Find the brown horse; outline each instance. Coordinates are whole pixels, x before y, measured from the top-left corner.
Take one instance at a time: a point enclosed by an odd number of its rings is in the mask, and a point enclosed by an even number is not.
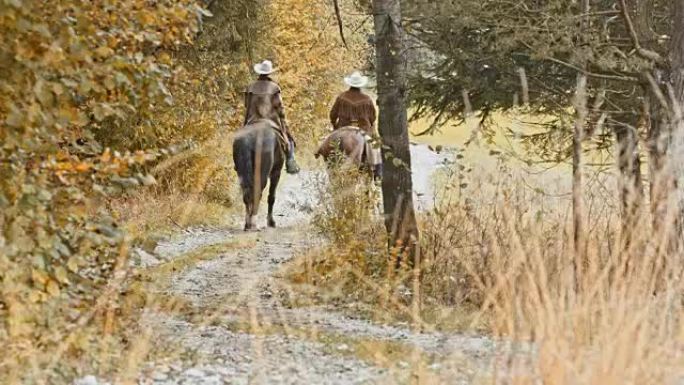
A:
[[[323,142],[315,153],[316,158],[322,157],[330,166],[343,164],[350,165],[357,167],[361,170],[366,171],[377,179],[380,176],[378,170],[374,168],[369,160],[372,155],[372,149],[363,131],[355,127],[343,127],[332,132]]]

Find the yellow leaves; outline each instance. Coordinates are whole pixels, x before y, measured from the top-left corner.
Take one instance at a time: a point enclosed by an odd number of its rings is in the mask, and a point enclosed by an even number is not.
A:
[[[46,293],[41,290],[31,290],[29,293],[29,298],[28,298],[31,303],[38,303],[43,302],[48,299]]]
[[[100,161],[103,163],[108,163],[111,161],[112,157],[111,151],[110,148],[106,148],[102,155],[101,154]]]
[[[43,79],[38,79],[33,88],[33,92],[36,97],[44,107],[51,107],[54,102],[54,98],[51,90]]]
[[[79,266],[77,258],[72,256],[72,257],[69,258],[67,262],[67,267],[71,272],[76,273],[78,272],[78,268]]]
[[[105,59],[113,55],[114,54],[114,50],[108,46],[101,46],[94,50],[95,56],[101,59]]]
[[[26,62],[32,61],[37,55],[34,45],[30,44],[26,44],[26,42],[17,42],[14,49],[15,59],[19,61]]]
[[[91,169],[91,165],[85,162],[80,162],[74,166],[74,170],[81,173],[89,171]]]
[[[79,93],[84,94],[88,94],[95,86],[91,79],[87,78],[85,78],[79,83],[78,88]]]
[[[32,290],[29,294],[29,298],[31,302],[41,302],[47,299],[43,292],[44,292],[53,297],[58,296],[60,293],[59,283],[48,275],[45,271],[35,268],[31,272],[31,279],[36,290]],[[56,279],[65,283],[69,282],[65,271],[62,267],[58,267],[55,271]]]
[[[4,0],[5,4],[16,8],[22,8],[23,5],[21,0]]]
[[[71,122],[77,127],[82,127],[86,125],[90,122],[90,120],[84,112],[79,110],[75,119],[74,120],[73,116]]]
[[[58,283],[54,280],[50,279],[47,283],[46,288],[47,293],[53,297],[57,297],[60,293],[60,289]]]
[[[61,84],[57,83],[51,83],[52,92],[57,96],[59,97],[60,96],[64,93],[64,88]]]
[[[346,73],[363,64],[365,52],[360,48],[366,45],[363,35],[371,26],[364,28],[362,23],[351,16],[345,20],[351,24],[358,24],[358,32],[348,36],[351,50],[339,48],[339,36],[335,23],[330,21],[331,8],[324,0],[283,0],[269,3],[268,9],[269,19],[277,21],[270,27],[270,35],[276,54],[275,58],[281,70],[276,76],[283,89],[287,109],[292,120],[290,125],[297,130],[297,134],[307,134],[319,132],[325,127],[327,112],[337,93],[343,90],[341,79]],[[343,0],[341,6],[352,6],[350,1]]]
[[[137,16],[139,22],[144,26],[148,26],[154,23],[155,21],[155,17],[151,12],[144,10],[140,12],[139,12]]]
[[[133,157],[133,159],[136,163],[141,164],[143,164],[147,162],[147,156],[145,152],[141,151],[137,151]]]
[[[170,65],[172,62],[172,60],[170,56],[167,52],[162,52],[159,56],[158,61],[163,64]]]
[[[52,37],[52,35],[47,25],[42,23],[32,24],[32,30],[38,33],[44,37],[44,38],[48,38],[48,39]]]
[[[116,83],[114,77],[110,76],[106,76],[103,81],[104,84],[106,89],[110,91],[115,89],[116,87]]]
[[[35,285],[39,287],[44,287],[47,283],[49,281],[49,277],[44,271],[37,269],[32,269],[31,276],[32,280],[34,284]]]
[[[126,152],[126,146],[141,149],[136,122],[145,122],[140,136],[156,139],[157,112],[169,110],[162,102],[171,93],[161,81],[174,85],[175,62],[170,52],[196,29],[197,21],[191,0],[148,1],[144,0],[42,2],[38,1],[0,0],[0,33],[4,44],[0,44],[0,60],[4,70],[0,88],[0,142],[6,153],[0,155],[0,234],[0,272],[15,292],[3,294],[5,313],[12,313],[6,321],[6,334],[32,333],[47,345],[53,341],[41,335],[41,326],[63,323],[46,321],[47,316],[65,317],[61,312],[47,311],[62,306],[89,307],[94,301],[87,296],[100,294],[110,276],[109,265],[100,263],[115,254],[120,238],[105,238],[87,224],[106,215],[98,194],[111,194],[116,185],[110,182],[117,176],[138,181],[138,185],[154,185],[154,178],[131,168],[157,158],[153,152]],[[96,140],[107,135],[123,154],[104,151]],[[73,282],[78,277],[94,278],[85,295]],[[182,135],[175,125],[169,135],[161,138],[159,147]],[[108,117],[128,118],[115,127],[109,126]],[[95,272],[78,270],[91,265],[103,266]],[[150,141],[145,145],[156,146],[156,142]]]
[[[44,53],[42,59],[42,64],[47,66],[51,66],[58,65],[66,59],[63,50],[57,43],[53,43]]]
[[[115,111],[110,104],[106,103],[99,103],[93,107],[93,112],[95,119],[99,122],[103,121],[106,118],[115,114]]]
[[[85,113],[79,110],[75,107],[70,105],[62,105],[56,112],[58,121],[59,121],[66,126],[71,124],[77,127],[82,127],[86,125],[89,121],[89,120]]]
[[[19,128],[23,127],[25,120],[25,116],[16,106],[12,105],[10,107],[10,111],[6,118],[5,123],[9,126],[15,128]]]
[[[110,48],[114,50],[119,45],[120,41],[120,39],[115,36],[112,35],[107,38],[107,44]]]
[[[68,278],[68,274],[65,268],[61,266],[57,266],[55,269],[54,273],[56,280],[60,283],[65,284],[69,284],[70,282]]]

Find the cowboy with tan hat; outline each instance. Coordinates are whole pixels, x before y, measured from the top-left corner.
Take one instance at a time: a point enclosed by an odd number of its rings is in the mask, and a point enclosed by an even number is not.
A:
[[[284,105],[282,100],[280,87],[270,76],[276,71],[271,61],[266,60],[253,66],[254,70],[258,75],[258,79],[249,85],[245,93],[245,103],[246,111],[244,125],[250,124],[260,120],[269,120],[275,124],[275,128],[281,132],[283,139],[287,141],[287,152],[286,171],[291,174],[297,174],[300,170],[294,158],[295,141],[288,128],[285,117]]]

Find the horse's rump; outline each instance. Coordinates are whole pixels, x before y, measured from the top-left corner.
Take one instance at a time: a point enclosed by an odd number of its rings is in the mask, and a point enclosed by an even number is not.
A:
[[[268,121],[259,121],[247,125],[236,132],[235,138],[233,144],[233,155],[235,168],[239,175],[241,184],[244,190],[257,190],[265,184],[272,169],[277,155],[276,152],[282,153],[278,147],[278,135],[276,131]]]
[[[250,122],[237,131],[236,138],[241,135],[247,135],[255,133],[258,131],[266,131],[270,130],[272,134],[274,134],[278,141],[284,153],[288,153],[289,141],[285,136],[280,127],[273,121],[269,119],[261,119]]]
[[[372,144],[369,139],[370,139],[364,131],[356,127],[349,126],[340,128],[334,131],[324,139],[315,154],[316,157],[321,156],[328,161],[334,153],[340,153],[346,157],[348,161],[358,166],[367,165],[374,166],[381,163],[381,158],[377,149],[373,148]]]

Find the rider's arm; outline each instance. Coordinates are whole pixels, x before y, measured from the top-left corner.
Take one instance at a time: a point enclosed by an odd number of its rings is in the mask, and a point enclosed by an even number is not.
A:
[[[285,134],[292,139],[293,139],[292,135],[287,125],[285,114],[285,110],[281,94],[282,93],[278,92],[274,95],[274,99],[273,106],[277,113],[279,121],[279,124]]]
[[[338,129],[339,109],[340,100],[341,99],[337,98],[331,110],[330,115],[330,121],[334,129]]]
[[[243,125],[247,125],[249,117],[249,111],[251,100],[251,96],[252,94],[248,91],[250,90],[246,90],[244,94],[245,115],[245,116]]]
[[[371,126],[371,131],[374,136],[377,133],[376,130],[376,124],[377,114],[374,102],[370,99],[369,98],[369,102],[371,114],[369,118]]]

